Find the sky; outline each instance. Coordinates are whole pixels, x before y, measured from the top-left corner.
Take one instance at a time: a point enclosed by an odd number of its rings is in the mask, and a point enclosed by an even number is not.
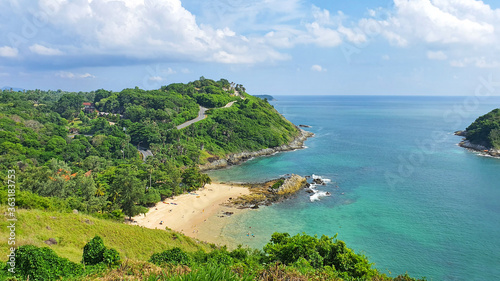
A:
[[[102,88],[115,91],[130,88],[156,89],[171,83],[193,81],[202,76],[216,80],[223,78],[244,86],[250,94],[292,95],[474,95],[485,80],[489,81],[490,89],[500,77],[500,1],[453,0],[178,0],[0,0],[0,86],[29,89],[77,91],[90,91]]]

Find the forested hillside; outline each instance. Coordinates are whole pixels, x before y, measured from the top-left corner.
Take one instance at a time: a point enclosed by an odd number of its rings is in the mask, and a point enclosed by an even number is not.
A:
[[[466,130],[466,139],[475,144],[482,145],[488,148],[500,149],[500,109],[496,109],[476,119]]]
[[[0,97],[0,155],[1,177],[6,178],[7,169],[15,169],[19,188],[17,198],[19,207],[70,211],[74,209],[99,216],[120,219],[143,212],[151,205],[165,197],[197,189],[211,180],[199,172],[198,165],[232,153],[278,146],[291,141],[298,133],[296,127],[286,120],[267,102],[247,94],[243,86],[230,83],[224,79],[216,81],[203,78],[186,84],[171,84],[158,90],[126,89],[119,92],[107,91],[102,89],[92,92],[71,93],[60,91],[29,90],[24,92],[2,91]],[[201,106],[209,108],[206,118],[179,131],[176,126],[197,116]],[[144,162],[137,148],[151,150],[154,156]],[[7,201],[7,190],[4,184],[0,191],[2,204]]]

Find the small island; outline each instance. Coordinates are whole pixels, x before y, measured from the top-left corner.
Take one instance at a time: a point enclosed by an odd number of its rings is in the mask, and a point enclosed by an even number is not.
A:
[[[500,109],[496,109],[478,118],[470,125],[469,125],[465,131],[458,131],[454,134],[465,138],[458,144],[462,147],[495,157],[500,157]]]

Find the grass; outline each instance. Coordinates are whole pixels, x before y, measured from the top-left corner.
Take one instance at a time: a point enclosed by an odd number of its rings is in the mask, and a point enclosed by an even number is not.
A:
[[[52,212],[37,210],[21,210],[17,211],[16,234],[16,247],[29,244],[41,247],[50,247],[43,242],[51,238],[56,238],[57,244],[50,246],[59,256],[67,258],[74,262],[81,262],[84,245],[96,235],[102,236],[105,246],[117,249],[123,261],[128,258],[141,261],[147,261],[152,254],[176,247],[180,248],[187,252],[191,252],[199,250],[210,251],[210,247],[206,244],[172,231],[163,229],[150,229],[107,220],[98,219],[87,215],[79,214]],[[7,257],[10,246],[8,242],[9,231],[6,225],[10,223],[3,219],[0,223],[0,256]],[[5,205],[0,207],[0,212],[4,213],[8,210]],[[7,260],[2,257],[2,261]]]

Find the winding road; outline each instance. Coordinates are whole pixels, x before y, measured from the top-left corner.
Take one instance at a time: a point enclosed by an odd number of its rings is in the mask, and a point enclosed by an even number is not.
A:
[[[189,126],[206,118],[205,112],[209,109],[202,106],[199,106],[200,109],[197,117],[194,119],[187,121],[184,123],[177,126],[176,128],[179,130]],[[231,102],[220,108],[228,108],[232,106],[236,101],[233,101]]]
[[[178,125],[176,128],[179,130],[189,126],[206,118],[208,116],[204,113],[209,109],[202,106],[199,106],[199,112],[197,117],[191,120],[187,121],[182,124]],[[141,150],[138,146],[137,149],[141,154],[144,162],[146,162],[147,157],[154,157],[153,153],[149,150]],[[236,101],[232,101],[227,104],[223,107],[220,108],[228,108],[232,106]],[[68,137],[73,138],[76,134],[70,134],[72,135],[68,135]],[[88,136],[92,137],[92,135],[86,135],[84,136]]]
[[[176,128],[179,130],[189,126],[206,118],[205,112],[209,109],[201,106],[198,107],[200,108],[199,110],[198,117],[197,117],[194,119],[187,121],[184,123],[177,126]]]

